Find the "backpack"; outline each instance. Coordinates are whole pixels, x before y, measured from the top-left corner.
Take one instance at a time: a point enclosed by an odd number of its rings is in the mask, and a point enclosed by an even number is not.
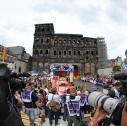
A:
[[[52,95],[52,100],[50,101],[48,105],[50,109],[54,112],[57,112],[58,111],[60,107],[59,108],[59,103],[54,100],[53,101],[53,97]]]

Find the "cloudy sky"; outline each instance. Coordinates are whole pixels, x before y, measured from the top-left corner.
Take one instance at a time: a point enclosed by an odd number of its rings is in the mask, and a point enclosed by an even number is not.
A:
[[[54,28],[56,33],[67,33],[82,34],[87,37],[104,37],[107,44],[108,52],[108,58],[115,58],[119,56],[125,57],[125,51],[127,48],[127,0],[0,0],[0,44],[3,44],[5,46],[15,46],[17,45],[25,47],[26,51],[32,54],[33,38],[34,31],[35,29],[34,24],[47,23],[54,23]]]

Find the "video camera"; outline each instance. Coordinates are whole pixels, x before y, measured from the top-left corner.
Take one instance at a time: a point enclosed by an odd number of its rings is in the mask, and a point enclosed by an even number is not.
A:
[[[20,89],[24,88],[25,86],[25,82],[21,76],[22,75],[20,75],[16,73],[11,73],[11,72],[7,66],[5,65],[7,64],[0,64],[0,80],[3,80],[5,84],[6,86],[7,84],[7,88],[9,86],[12,92],[17,90]]]
[[[114,73],[114,78],[115,80],[119,80],[120,87],[121,87],[119,91],[120,93],[121,99],[119,99],[113,98],[107,95],[106,95],[103,93],[95,91],[91,93],[90,94],[88,97],[88,101],[89,105],[93,107],[100,106],[107,114],[107,116],[109,120],[108,120],[109,122],[107,123],[112,123],[116,125],[120,125],[121,121],[122,112],[125,102],[127,98],[127,73],[116,73],[115,75]],[[107,126],[107,125],[108,124],[104,125]]]
[[[6,64],[0,64],[0,126],[24,126],[21,119],[16,112],[16,110],[14,106],[13,97],[12,92],[13,86],[11,85],[15,84],[14,85],[18,84],[19,85],[20,83],[15,81],[15,80],[14,78],[14,83],[12,84],[11,81],[12,81],[11,72],[7,67]],[[12,89],[10,89],[11,87]]]

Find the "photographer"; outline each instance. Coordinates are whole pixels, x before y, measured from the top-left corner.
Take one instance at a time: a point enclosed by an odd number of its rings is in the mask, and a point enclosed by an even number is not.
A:
[[[102,108],[98,107],[97,108],[95,112],[93,117],[89,123],[88,126],[99,126],[99,123],[106,117],[106,113]],[[127,102],[126,102],[122,111],[121,124],[120,126],[127,126]]]
[[[122,114],[121,122],[121,126],[127,126],[127,102],[126,102],[123,109]]]
[[[106,112],[103,112],[105,111],[100,108],[102,107],[97,107],[96,111],[95,111],[94,115],[88,125],[89,126],[99,126],[99,124],[106,116]]]
[[[20,117],[17,114],[12,106],[14,105],[8,100],[8,98],[11,93],[9,86],[10,76],[10,71],[5,64],[0,64],[0,126],[23,126],[23,124]]]

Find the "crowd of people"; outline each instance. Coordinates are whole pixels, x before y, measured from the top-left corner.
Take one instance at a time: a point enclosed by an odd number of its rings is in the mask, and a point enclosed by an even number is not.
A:
[[[23,126],[22,122],[20,120],[20,112],[24,110],[24,112],[28,115],[30,122],[30,126],[35,126],[35,119],[39,117],[42,119],[42,126],[45,119],[46,118],[50,119],[49,120],[49,124],[50,126],[55,125],[55,126],[59,125],[59,119],[62,117],[63,120],[66,121],[68,126],[80,126],[99,126],[101,121],[105,118],[107,114],[105,110],[101,107],[99,106],[98,105],[96,109],[89,105],[88,100],[89,91],[83,84],[79,86],[78,87],[73,85],[69,88],[66,90],[65,94],[61,95],[58,93],[58,89],[56,88],[52,88],[52,84],[49,76],[35,76],[25,77],[23,78],[25,85],[25,87],[21,89],[21,88],[15,90],[14,93],[13,103],[14,105],[13,107],[9,107],[12,106],[8,102],[6,98],[7,94],[5,95],[4,91],[6,91],[6,89],[5,85],[8,86],[8,73],[1,71],[0,72],[3,72],[0,76],[0,83],[1,81],[0,90],[0,119],[0,124],[3,124],[2,126],[9,126],[4,124],[7,123],[7,121],[4,121],[4,123],[1,120],[2,119],[6,120],[7,117],[9,119],[7,115],[14,111],[13,110],[9,108],[13,108],[17,112],[17,116],[13,112],[12,114],[16,118],[9,118],[12,122],[16,120],[18,122],[19,120],[19,123],[13,123],[14,126],[17,126],[17,124],[21,124],[18,126]],[[121,96],[119,90],[120,86],[114,83],[114,85],[107,95],[112,98],[121,99]],[[92,82],[89,80],[106,80],[106,82],[114,82],[112,77],[93,76],[90,75],[85,77],[86,79],[82,81],[87,81]],[[125,103],[123,108],[122,111],[121,122],[120,126],[127,126],[127,113],[126,109],[127,107],[127,103]],[[91,117],[88,123],[84,121],[84,113],[91,113]],[[55,124],[53,124],[53,120],[55,120]]]
[[[16,96],[20,96],[15,98],[18,99],[19,103],[22,101],[22,102],[25,107],[25,111],[28,115],[30,120],[31,126],[35,126],[34,122],[36,118],[42,115],[42,120],[43,122],[47,116],[49,119],[49,124],[50,126],[53,125],[53,120],[55,120],[55,126],[59,125],[59,118],[61,118],[61,114],[63,116],[63,120],[68,122],[68,126],[72,126],[74,122],[74,126],[86,126],[87,124],[87,122],[83,122],[84,118],[84,113],[93,113],[94,109],[94,108],[89,105],[88,102],[87,97],[88,99],[89,92],[83,84],[77,87],[78,86],[72,86],[70,89],[66,90],[65,94],[64,95],[60,95],[58,92],[57,88],[52,88],[50,79],[45,77],[35,76],[32,76],[25,78],[26,86],[23,90],[19,91],[20,93],[17,93],[18,91],[16,91]],[[109,91],[107,95],[114,98],[120,98],[120,94],[118,90],[119,86],[114,84],[114,85]],[[102,77],[96,78],[96,82],[98,78],[99,79],[108,80],[107,82],[113,82],[111,77],[101,76]],[[95,121],[94,117],[91,122],[95,122]],[[100,112],[100,108],[98,109],[95,110]],[[61,112],[62,108],[64,110],[63,113]],[[91,125],[93,124],[89,123],[89,126]],[[98,122],[99,124],[99,121],[96,122],[97,123]]]
[[[48,89],[48,84],[44,83],[42,83],[41,78],[36,76],[32,76],[27,78],[26,77],[25,83],[26,81],[26,86],[24,89],[16,91],[15,93],[15,97],[17,100],[17,109],[18,107],[20,111],[21,109],[20,103],[21,104],[25,106],[25,112],[28,114],[31,125],[32,126],[34,126],[34,122],[36,118],[40,116],[41,114],[46,115],[42,117],[44,118],[47,116],[49,119],[49,124],[52,125],[52,120],[55,119],[55,125],[58,125],[58,120],[62,114],[64,122],[65,121],[68,121],[68,126],[72,126],[73,122],[75,126],[81,126],[81,119],[82,119],[84,115],[84,111],[90,111],[90,108],[87,102],[87,97],[89,93],[85,88],[83,85],[79,87],[78,88],[73,86],[69,89],[67,89],[65,94],[63,95],[58,94],[57,89],[58,88],[53,88],[49,87]],[[72,105],[74,102],[78,102],[74,106]],[[62,108],[64,110],[63,113],[61,112]],[[48,80],[49,85],[51,82]],[[79,109],[77,113],[76,109]],[[82,118],[80,118],[80,115],[82,115]],[[46,80],[42,82],[46,82],[47,80]],[[81,102],[81,97],[83,98]],[[53,109],[54,105],[56,107]],[[76,107],[79,106],[79,108]]]
[[[84,76],[83,77],[82,75],[81,80],[86,82],[90,82],[97,85],[102,85],[102,86],[106,84],[115,84],[116,82],[116,81],[113,77],[112,75],[99,75],[89,74]]]

